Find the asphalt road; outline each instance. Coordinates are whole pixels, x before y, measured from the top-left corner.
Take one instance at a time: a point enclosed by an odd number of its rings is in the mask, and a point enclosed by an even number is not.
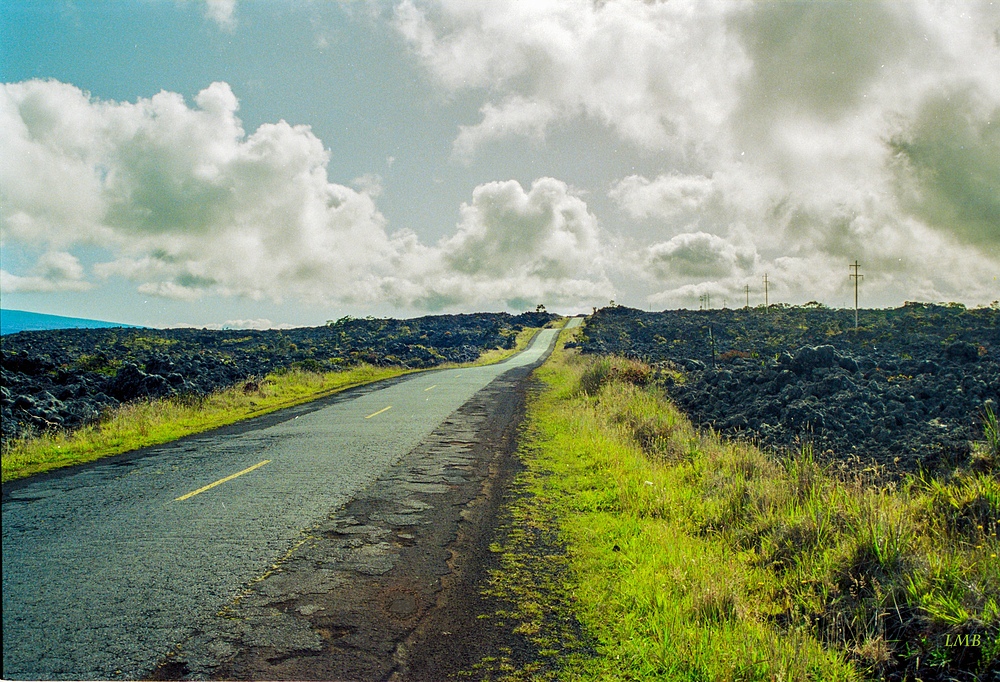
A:
[[[2,513],[3,607],[3,678],[8,679],[114,679],[146,676],[168,651],[200,630],[251,581],[265,573],[290,548],[300,532],[374,482],[483,387],[508,370],[537,362],[551,347],[557,332],[543,329],[525,352],[495,366],[435,371],[344,395],[338,402],[312,411],[289,411],[284,422],[274,416],[236,432],[209,434],[146,450],[140,454],[4,487]]]

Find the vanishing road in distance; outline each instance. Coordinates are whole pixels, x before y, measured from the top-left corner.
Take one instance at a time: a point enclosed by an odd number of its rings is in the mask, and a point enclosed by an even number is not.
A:
[[[203,434],[126,456],[3,486],[2,523],[3,599],[3,678],[8,679],[99,679],[136,678],[148,675],[169,650],[198,630],[252,580],[264,574],[290,547],[303,530],[350,500],[427,437],[447,417],[504,372],[538,362],[553,346],[558,330],[541,330],[527,350],[497,365],[426,372],[345,392],[320,407],[305,405],[213,433]]]

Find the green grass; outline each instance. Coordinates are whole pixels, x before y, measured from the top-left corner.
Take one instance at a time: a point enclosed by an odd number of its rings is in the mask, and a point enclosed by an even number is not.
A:
[[[975,468],[987,471],[1000,471],[1000,421],[991,401],[987,401],[983,413],[984,441],[976,444],[973,450],[973,463]]]
[[[647,366],[617,358],[593,359],[559,349],[537,374],[545,389],[530,402],[521,453],[527,467],[518,484],[525,493],[514,501],[508,530],[495,548],[501,568],[493,574],[488,593],[512,604],[493,617],[527,636],[540,653],[534,662],[519,666],[504,657],[486,668],[511,678],[733,680],[846,680],[878,677],[894,667],[911,678],[949,670],[982,671],[998,653],[1000,574],[998,531],[1000,485],[991,473],[962,472],[946,480],[914,477],[897,486],[877,484],[867,471],[845,480],[814,461],[808,449],[784,459],[698,431],[661,395]],[[538,536],[556,537],[566,547],[562,562],[539,557]],[[946,636],[979,633],[979,648],[948,648]],[[566,614],[574,614],[583,628],[580,637],[567,636]]]

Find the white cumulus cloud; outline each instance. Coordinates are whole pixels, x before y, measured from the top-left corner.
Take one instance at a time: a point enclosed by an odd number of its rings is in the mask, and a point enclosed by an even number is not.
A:
[[[404,0],[396,9],[396,26],[440,83],[449,88],[485,88],[498,96],[483,106],[481,123],[463,127],[455,147],[466,155],[483,141],[516,133],[537,135],[558,116],[588,116],[612,126],[625,138],[650,148],[702,146],[713,137],[738,101],[732,80],[746,73],[750,65],[738,40],[719,28],[726,18],[729,3],[690,3],[574,0],[498,3],[481,0],[443,0],[426,3]]]
[[[755,266],[756,254],[752,248],[741,248],[718,236],[702,232],[679,234],[668,241],[655,244],[647,248],[647,259],[645,264],[649,272],[660,279],[667,280],[675,278],[723,278],[738,274],[751,272]]]
[[[777,292],[802,301],[825,298],[837,302],[846,279],[846,263],[858,258],[870,268],[865,286],[885,302],[919,298],[984,302],[996,299],[994,272],[1000,270],[1000,39],[1000,6],[993,2],[777,2],[764,3],[615,0],[570,0],[499,4],[481,0],[403,0],[396,5],[395,26],[440,88],[482,97],[479,120],[458,126],[453,147],[461,161],[486,151],[490,142],[514,135],[539,139],[559,123],[580,119],[603,124],[628,143],[645,166],[660,164],[659,172],[627,176],[614,183],[609,194],[627,218],[645,224],[643,230],[623,229],[636,244],[617,267],[634,258],[660,283],[651,300],[663,301],[693,294],[692,269],[679,254],[695,245],[721,255],[710,235],[754,256],[751,272],[728,256],[703,265],[705,281],[735,293],[768,270],[781,276]]]
[[[236,0],[204,0],[205,4],[205,16],[222,28],[226,30],[232,30],[235,25],[235,20]]]
[[[553,178],[536,179],[527,192],[517,181],[491,182],[475,187],[471,202],[463,204],[455,234],[442,239],[437,245],[414,253],[405,267],[412,274],[409,287],[419,287],[418,293],[410,293],[428,307],[440,307],[461,301],[482,305],[494,305],[498,302],[514,308],[544,304],[572,304],[612,295],[613,287],[604,273],[604,256],[600,229],[596,218],[588,209],[586,203],[563,182]]]
[[[190,300],[207,293],[262,298],[366,299],[374,284],[391,269],[391,260],[410,246],[411,235],[387,235],[383,218],[368,193],[330,182],[326,172],[329,154],[308,127],[266,123],[247,136],[235,114],[239,103],[227,84],[217,82],[200,92],[190,108],[179,94],[166,92],[132,103],[95,102],[77,88],[51,81],[31,81],[3,86],[4,169],[2,177],[4,238],[56,247],[92,243],[111,249],[118,257],[95,267],[100,276],[123,275],[139,282],[142,292]]]
[[[85,291],[93,286],[84,279],[84,270],[78,259],[70,253],[58,251],[49,251],[39,259],[32,274],[27,276],[17,276],[5,270],[0,270],[0,290],[6,293]]]
[[[600,228],[585,202],[562,181],[541,177],[526,191],[516,181],[485,183],[474,190],[471,202],[462,206],[455,234],[432,246],[423,245],[411,231],[389,232],[375,201],[382,190],[381,177],[372,173],[353,180],[356,189],[330,181],[327,172],[330,153],[308,127],[277,123],[263,125],[248,135],[236,114],[239,102],[226,83],[214,83],[200,92],[190,107],[179,94],[166,92],[133,103],[99,102],[73,86],[53,81],[29,81],[0,88],[0,200],[0,236],[6,241],[50,249],[31,275],[4,273],[5,291],[82,289],[90,284],[71,249],[83,245],[96,245],[113,257],[92,265],[92,277],[131,279],[141,293],[191,302],[211,294],[278,301],[288,298],[313,302],[381,303],[422,307],[523,305],[527,301],[572,301],[611,288],[601,269]]]
[[[440,244],[443,256],[453,270],[471,275],[505,276],[516,275],[556,280],[591,271],[596,260],[600,258],[597,222],[582,199],[571,194],[566,184],[553,178],[542,178],[535,181],[527,193],[517,181],[495,182],[481,185],[474,190],[472,202],[463,205],[457,233]]]
[[[642,176],[634,175],[623,178],[609,193],[633,218],[646,218],[653,216],[667,219],[694,220],[710,197],[717,193],[711,178],[701,175],[684,175],[674,174],[659,177],[652,181]]]

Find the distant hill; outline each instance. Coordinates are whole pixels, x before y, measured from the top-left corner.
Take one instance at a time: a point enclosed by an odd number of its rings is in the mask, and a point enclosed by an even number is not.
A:
[[[4,309],[0,311],[0,335],[13,334],[22,331],[29,331],[82,328],[136,327],[134,325],[127,325],[119,323],[44,314],[25,311]]]

